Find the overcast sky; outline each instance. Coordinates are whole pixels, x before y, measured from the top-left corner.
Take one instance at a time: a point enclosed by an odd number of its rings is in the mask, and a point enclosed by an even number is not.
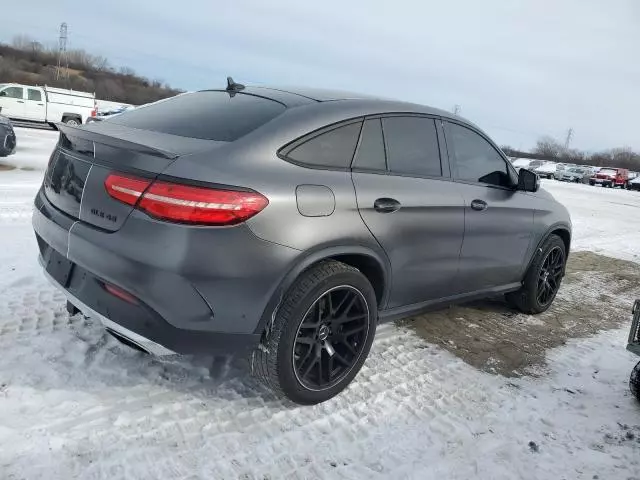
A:
[[[80,48],[108,57],[114,66],[130,66],[139,73],[187,90],[223,86],[227,74],[244,83],[314,86],[344,89],[423,103],[449,110],[459,103],[462,115],[479,124],[499,143],[528,149],[540,135],[551,135],[563,141],[568,127],[575,129],[572,146],[592,150],[628,145],[640,151],[640,0],[324,0],[311,2],[302,0],[185,0],[181,2],[156,0],[67,1],[33,0],[11,3],[10,9],[4,9],[0,40],[7,42],[16,34],[27,34],[45,43],[56,42],[61,21],[69,25],[69,48]]]

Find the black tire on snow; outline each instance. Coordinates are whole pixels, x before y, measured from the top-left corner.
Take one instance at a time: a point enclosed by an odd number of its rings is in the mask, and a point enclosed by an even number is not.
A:
[[[639,402],[640,400],[640,362],[638,362],[632,371],[630,378],[629,386],[631,391]]]
[[[554,293],[553,298],[545,305],[541,305],[537,299],[537,285],[538,275],[544,261],[548,254],[553,248],[558,247],[562,250],[566,266],[566,248],[562,239],[557,234],[551,234],[537,251],[531,264],[525,275],[522,286],[519,290],[506,294],[506,299],[509,305],[527,314],[536,314],[541,313],[547,310],[553,302],[557,293]]]
[[[377,319],[377,303],[375,293],[369,281],[359,270],[343,263],[331,260],[322,262],[303,272],[289,289],[283,299],[272,325],[265,331],[261,343],[253,353],[251,360],[251,368],[253,375],[280,396],[302,405],[312,405],[328,400],[346,388],[360,370],[370,350],[375,334]],[[356,289],[363,295],[369,311],[368,332],[360,355],[347,375],[335,385],[324,390],[311,390],[302,385],[295,375],[293,361],[293,350],[299,326],[308,310],[318,298],[331,289],[344,284]]]

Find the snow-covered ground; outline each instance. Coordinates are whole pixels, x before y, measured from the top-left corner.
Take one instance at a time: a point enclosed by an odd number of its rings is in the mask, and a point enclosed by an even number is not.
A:
[[[382,327],[369,359],[351,388],[333,400],[315,407],[295,407],[278,400],[235,367],[209,358],[182,359],[166,364],[122,346],[83,316],[67,317],[63,297],[42,278],[36,259],[37,248],[29,222],[31,203],[57,135],[53,132],[18,129],[18,153],[0,163],[17,167],[0,173],[0,479],[138,478],[191,479],[369,478],[616,479],[640,478],[640,407],[627,390],[628,375],[636,359],[624,349],[627,328],[610,330],[587,339],[577,339],[547,353],[548,369],[539,377],[507,378],[478,371],[450,353],[417,337],[410,329],[391,325]],[[574,247],[640,263],[640,193],[548,182],[543,185],[570,208],[574,224]]]

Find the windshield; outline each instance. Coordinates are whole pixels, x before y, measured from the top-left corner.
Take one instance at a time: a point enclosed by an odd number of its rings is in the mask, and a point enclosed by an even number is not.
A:
[[[601,169],[598,173],[608,175],[615,175],[617,174],[617,170],[604,168],[605,169]]]
[[[577,168],[571,168],[567,171],[575,173],[583,173],[584,171],[583,169]]]

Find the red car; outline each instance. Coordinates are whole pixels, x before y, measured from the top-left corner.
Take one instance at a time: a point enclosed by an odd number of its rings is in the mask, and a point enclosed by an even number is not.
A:
[[[605,187],[617,187],[626,188],[629,180],[629,173],[628,169],[620,168],[612,168],[606,167],[601,169],[589,179],[589,184],[593,186],[599,184]]]

